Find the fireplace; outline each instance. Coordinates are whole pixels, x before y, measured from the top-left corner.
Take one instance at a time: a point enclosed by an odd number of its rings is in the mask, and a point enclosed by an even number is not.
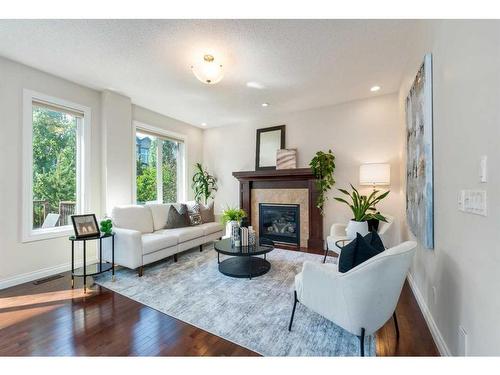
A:
[[[300,205],[296,204],[279,204],[259,203],[259,236],[261,241],[265,241],[267,239],[276,242],[300,246]]]

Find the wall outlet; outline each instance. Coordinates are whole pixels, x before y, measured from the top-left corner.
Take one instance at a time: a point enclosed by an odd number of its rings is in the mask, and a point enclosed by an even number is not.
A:
[[[467,342],[468,340],[467,332],[463,326],[459,326],[458,333],[458,348],[457,355],[460,356],[467,356],[468,354]]]

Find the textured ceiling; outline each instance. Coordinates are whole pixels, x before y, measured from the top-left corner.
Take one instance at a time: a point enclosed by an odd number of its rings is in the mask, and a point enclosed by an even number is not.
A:
[[[197,126],[205,121],[209,127],[235,124],[257,120],[263,116],[324,106],[397,91],[406,59],[406,52],[417,21],[389,20],[0,20],[0,55],[81,84],[97,89],[111,89],[131,97],[134,103]],[[199,83],[190,70],[190,65],[209,51],[225,66],[225,77],[218,85],[209,86]],[[247,88],[245,83],[252,80],[263,85],[263,89]],[[371,93],[369,89],[376,84],[383,88],[377,93]],[[264,101],[271,104],[266,109],[261,106]]]

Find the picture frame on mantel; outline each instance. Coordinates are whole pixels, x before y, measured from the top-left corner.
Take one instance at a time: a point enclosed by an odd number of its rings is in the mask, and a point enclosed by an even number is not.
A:
[[[285,149],[285,125],[284,125],[270,127],[257,129],[256,134],[256,153],[255,170],[276,170],[276,152],[280,149]]]

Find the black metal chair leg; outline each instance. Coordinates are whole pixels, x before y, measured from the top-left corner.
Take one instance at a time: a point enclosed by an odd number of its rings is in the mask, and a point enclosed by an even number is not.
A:
[[[293,321],[296,307],[298,301],[297,297],[297,293],[298,292],[294,291],[294,301],[293,308],[290,321],[288,330],[291,331]]]
[[[328,252],[328,247],[325,251],[324,256],[323,263],[327,262],[326,261],[327,256]]]
[[[365,329],[363,328],[361,328],[361,336],[359,336],[360,344],[360,354],[363,358],[364,356],[364,345],[365,333]]]
[[[397,319],[396,311],[394,311],[393,316],[396,332],[396,336],[399,341],[400,334],[399,327]]]

